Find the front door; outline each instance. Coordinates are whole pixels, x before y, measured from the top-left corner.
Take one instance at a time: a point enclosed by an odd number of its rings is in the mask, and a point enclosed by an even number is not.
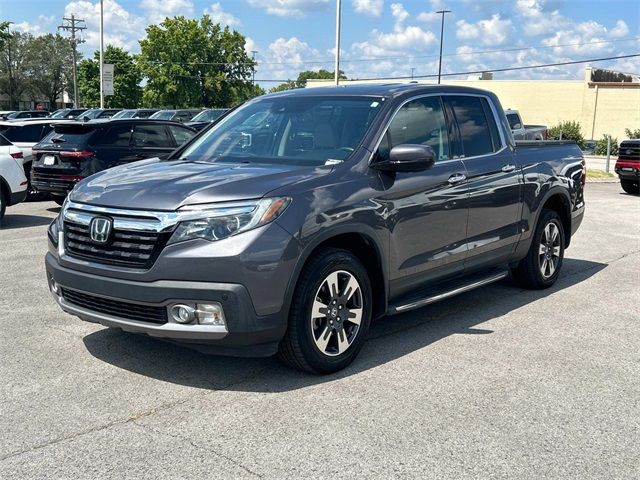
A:
[[[457,95],[443,97],[449,111],[452,111],[457,123],[469,190],[469,215],[467,231],[468,253],[466,268],[470,270],[490,264],[496,264],[508,260],[512,254],[520,236],[522,181],[521,165],[517,164],[515,156],[498,129],[497,118],[486,97],[480,96]]]
[[[410,101],[400,108],[383,137],[373,161],[388,159],[390,149],[399,144],[421,144],[431,146],[436,154],[436,162],[432,168],[421,172],[380,173],[385,189],[377,199],[388,211],[388,225],[391,233],[389,263],[391,296],[396,298],[430,281],[462,271],[466,254],[465,238],[466,234],[468,189],[464,181],[464,164],[451,153],[449,135],[441,99],[436,96],[427,96]]]

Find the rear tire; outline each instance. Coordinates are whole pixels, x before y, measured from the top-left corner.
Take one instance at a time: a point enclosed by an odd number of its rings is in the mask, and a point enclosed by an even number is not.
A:
[[[627,193],[636,195],[640,194],[640,180],[626,180],[622,179],[621,182],[621,186],[623,190]]]
[[[318,251],[307,263],[301,273],[295,289],[289,316],[288,329],[279,347],[279,358],[290,367],[315,374],[325,374],[338,371],[349,365],[357,355],[365,342],[370,324],[372,308],[372,290],[366,269],[355,255],[347,251],[333,248],[326,248]]]
[[[543,209],[534,233],[531,245],[526,257],[520,261],[518,265],[511,270],[513,278],[521,287],[532,289],[544,289],[553,285],[558,278],[562,265],[564,256],[565,234],[561,218],[555,210]]]
[[[2,225],[2,220],[5,214],[7,199],[5,196],[6,195],[4,190],[1,185],[0,188],[0,228]]]

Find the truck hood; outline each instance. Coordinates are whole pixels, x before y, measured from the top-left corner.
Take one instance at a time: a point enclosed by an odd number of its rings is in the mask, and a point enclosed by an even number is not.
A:
[[[150,159],[113,168],[94,175],[79,183],[70,195],[72,201],[101,206],[121,208],[172,211],[187,205],[261,198],[274,189],[329,172],[331,167],[308,167],[266,164],[241,164],[202,162],[191,162],[182,160],[164,161],[157,159]]]

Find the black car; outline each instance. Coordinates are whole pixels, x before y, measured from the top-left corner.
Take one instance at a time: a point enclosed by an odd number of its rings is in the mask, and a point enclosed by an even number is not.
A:
[[[193,137],[197,133],[194,129],[171,122],[139,119],[95,121],[54,125],[54,130],[33,148],[34,158],[31,183],[40,191],[50,192],[56,202],[62,203],[67,194],[78,181],[95,173],[114,166],[154,157],[165,157],[175,149]]]
[[[118,119],[123,118],[121,119],[132,118],[148,118],[152,115],[158,111],[158,109],[124,109],[112,116],[113,119]]]
[[[6,117],[7,120],[12,120],[34,118],[43,118],[48,117],[50,112],[43,110],[31,110],[29,111],[18,111],[8,114]]]
[[[123,109],[117,108],[112,109],[88,109],[83,113],[76,117],[76,120],[85,121],[99,119],[107,119],[112,117]]]
[[[163,120],[167,120],[175,122],[184,123],[191,121],[192,118],[202,110],[190,109],[176,109],[174,110],[160,110],[155,113],[149,118],[154,119]]]
[[[217,109],[210,109],[204,110],[199,113],[192,118],[189,122],[185,124],[199,131],[203,129],[211,123],[217,120],[224,114],[229,111],[229,109],[219,108]]]
[[[79,108],[75,109],[71,108],[63,108],[56,111],[49,115],[49,118],[56,119],[74,119],[88,110],[89,109],[83,108]]]

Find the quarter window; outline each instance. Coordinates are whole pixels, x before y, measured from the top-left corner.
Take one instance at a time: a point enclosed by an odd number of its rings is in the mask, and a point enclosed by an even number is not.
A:
[[[494,147],[494,142],[492,138],[492,130],[489,125],[489,121],[493,122],[493,131],[498,132],[492,114],[488,119],[483,108],[482,99],[478,97],[464,96],[452,96],[445,99],[451,106],[457,122],[463,147],[465,157],[470,157],[488,154],[492,153],[500,148],[499,143]]]
[[[185,128],[182,128],[178,126],[170,125],[169,127],[174,137],[177,147],[183,144],[187,141],[191,139],[195,134],[195,133]]]
[[[380,160],[388,160],[390,150],[397,145],[406,144],[415,144],[428,145],[434,150],[437,162],[450,158],[449,142],[446,123],[440,99],[439,97],[425,97],[408,102],[399,109],[384,135],[377,152]]]

